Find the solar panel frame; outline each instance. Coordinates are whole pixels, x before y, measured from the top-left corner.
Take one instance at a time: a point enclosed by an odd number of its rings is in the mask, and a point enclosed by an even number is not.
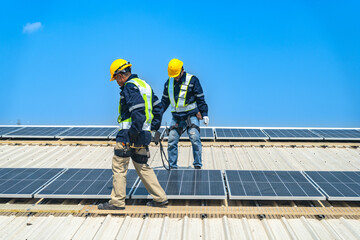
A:
[[[227,186],[229,197],[232,200],[326,200],[325,196],[317,188],[314,184],[310,181],[299,171],[272,171],[250,170],[225,170],[225,179]],[[309,196],[305,190],[314,191],[314,196]],[[286,177],[290,176],[288,183],[282,180]],[[236,191],[243,192],[243,194],[235,194]],[[234,173],[238,173],[238,178]],[[309,187],[312,189],[305,189]],[[244,173],[241,176],[240,173]],[[248,192],[252,194],[247,194]]]
[[[304,171],[305,176],[314,184],[320,189],[329,201],[360,201],[360,171]]]
[[[65,139],[109,139],[110,135],[114,133],[115,130],[116,132],[117,127],[104,127],[92,126],[90,127],[73,127],[67,131],[62,133],[62,134],[57,135],[56,138]],[[96,134],[96,131],[100,131],[103,130],[103,132],[105,128],[107,130],[101,134]],[[89,134],[89,132],[84,134],[83,135],[84,131],[90,131],[94,132],[95,130],[95,133]]]
[[[268,140],[269,138],[261,129],[253,128],[226,128],[216,127],[215,130],[215,135],[217,140]]]
[[[55,138],[56,135],[61,134],[69,130],[71,128],[69,127],[64,127],[36,126],[28,126],[20,129],[16,131],[5,134],[3,137],[14,138]]]
[[[7,134],[9,134],[19,130],[23,128],[23,127],[6,126],[0,126],[0,137],[2,137],[6,135]]]
[[[55,179],[45,187],[33,195],[35,198],[76,199],[110,199],[113,185],[112,169],[92,169],[70,168],[64,171],[60,176]],[[126,199],[129,199],[135,187],[138,183],[138,177],[135,169],[128,169],[127,178],[127,191]],[[96,174],[91,175],[92,171]],[[91,194],[97,191],[97,194]],[[91,180],[86,180],[85,178],[90,179]],[[86,192],[92,192],[87,194]]]
[[[360,141],[360,131],[356,129],[308,129],[312,132],[320,136],[325,140],[337,140],[342,141],[340,140],[356,141]]]
[[[268,135],[270,140],[312,140],[312,141],[316,140],[320,141],[324,139],[323,138],[312,132],[308,129],[302,129],[280,128],[276,129],[274,128],[268,129],[270,128],[265,128],[261,130],[267,135]]]
[[[205,170],[183,169],[173,170],[169,171],[165,170],[154,170],[156,174],[160,184],[165,191],[168,199],[187,199],[210,200],[223,200],[227,198],[226,190],[224,181],[223,176],[221,170]],[[149,195],[143,184],[140,179],[138,184],[133,192],[131,196],[132,199],[152,199],[152,195]],[[190,181],[194,176],[196,180]],[[210,194],[217,191],[218,190],[217,194]],[[176,191],[179,194],[175,194]],[[208,179],[206,182],[206,178]]]
[[[0,168],[0,198],[33,198],[34,194],[45,186],[54,179],[61,175],[64,170],[63,168]],[[18,192],[14,190],[19,189]]]

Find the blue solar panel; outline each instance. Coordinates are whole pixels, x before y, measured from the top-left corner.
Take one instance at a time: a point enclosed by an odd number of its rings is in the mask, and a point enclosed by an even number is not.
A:
[[[7,198],[32,198],[34,193],[58,175],[64,169],[50,168],[2,168],[0,171],[0,197]]]
[[[117,133],[118,135],[119,130],[117,127],[114,132],[109,136],[109,139],[116,139]]]
[[[223,177],[220,170],[173,170],[169,171],[163,170],[154,170],[156,174],[160,184],[166,192],[168,199],[226,199],[225,187],[224,186]],[[136,199],[149,199],[151,198],[142,182],[136,187],[136,188],[131,198]]]
[[[323,138],[315,134],[307,129],[263,129],[263,130],[270,138],[270,140],[323,140]]]
[[[111,169],[67,169],[64,173],[57,178],[50,184],[42,190],[34,195],[37,198],[57,198],[78,199],[76,198],[85,199],[110,199],[113,184],[112,171]],[[128,199],[133,188],[137,182],[138,177],[136,171],[132,169],[129,169],[127,175],[127,182],[126,189],[127,197]]]
[[[16,131],[5,134],[4,137],[19,138],[53,138],[57,135],[62,133],[71,128],[68,127],[24,127]]]
[[[315,186],[311,183],[298,171],[256,171],[234,170],[225,170],[227,184],[229,192],[229,198],[236,200],[250,199],[253,200],[325,200],[325,197],[319,192]]]
[[[269,137],[264,134],[260,129],[247,129],[227,128],[215,128],[216,139],[223,140],[262,140],[269,139]]]
[[[318,185],[325,194],[328,200],[333,201],[338,201],[336,200],[345,201],[360,201],[360,172],[350,171],[306,171],[305,174],[317,185]]]
[[[212,128],[210,128],[200,127],[200,138],[203,140],[214,140],[215,138],[214,132]],[[189,136],[186,130],[185,133],[184,131],[180,137],[181,140],[189,140]],[[165,127],[161,127],[159,130],[162,134],[165,129]],[[168,135],[165,133],[164,139],[168,139]]]
[[[204,140],[211,140],[215,139],[214,132],[212,128],[205,128],[201,127],[200,130],[200,138]],[[181,135],[180,139],[189,140],[189,136],[187,131],[186,131]]]
[[[106,139],[116,131],[118,129],[115,127],[73,127],[67,131],[57,136],[59,138],[72,138],[76,139],[89,138],[99,138]]]
[[[19,130],[23,127],[0,127],[0,136],[2,136],[9,133],[13,132],[17,130]]]
[[[360,132],[354,129],[313,129],[309,130],[311,131],[318,135],[322,137],[326,140],[360,140]]]

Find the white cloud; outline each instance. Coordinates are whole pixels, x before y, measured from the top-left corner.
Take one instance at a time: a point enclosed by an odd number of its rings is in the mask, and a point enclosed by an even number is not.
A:
[[[34,32],[42,28],[43,26],[41,22],[36,22],[32,23],[27,23],[23,28],[23,33],[27,33],[29,34]]]

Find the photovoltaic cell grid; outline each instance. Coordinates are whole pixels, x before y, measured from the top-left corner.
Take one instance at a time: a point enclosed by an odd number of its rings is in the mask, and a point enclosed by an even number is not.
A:
[[[119,128],[116,128],[114,132],[111,134],[110,133],[109,139],[116,139],[116,137],[119,131]]]
[[[41,191],[34,195],[37,198],[61,198],[74,199],[78,198],[83,199],[110,199],[110,195],[111,195],[113,178],[112,177],[112,169],[67,169],[64,173],[57,178],[50,184]],[[137,182],[138,177],[136,171],[133,169],[129,169],[127,174],[126,197],[129,198],[133,188]]]
[[[60,134],[70,129],[69,127],[24,127],[19,130],[5,134],[4,137],[8,137],[29,138],[55,138],[55,136]]]
[[[331,171],[333,172],[325,171],[306,171],[305,174],[310,177],[310,178],[315,184],[319,186],[326,196],[328,200],[333,201],[360,201],[360,172],[348,171]]]
[[[50,168],[0,168],[0,197],[7,198],[32,198],[34,193],[39,189],[44,186],[47,182],[57,176],[64,169]]]
[[[269,139],[269,137],[264,134],[260,129],[250,129],[222,128],[215,128],[216,139],[231,140],[244,140],[249,139],[253,140],[257,139],[258,140],[262,140]]]
[[[155,174],[156,174],[160,184],[166,192],[168,199],[226,199],[225,187],[224,186],[223,177],[220,170],[173,170],[169,171],[165,170],[155,170]],[[148,193],[145,187],[141,181],[136,188],[131,197],[133,199],[148,199],[152,198]]]
[[[259,200],[325,200],[325,196],[322,195],[313,184],[308,181],[300,172],[296,171],[256,171],[234,170],[225,170],[227,184],[229,192],[229,198],[236,200],[248,199]]]
[[[263,130],[270,138],[270,140],[323,140],[323,138],[315,134],[307,129],[263,129]]]
[[[13,132],[22,128],[23,127],[0,127],[0,136],[4,135],[8,133]]]
[[[358,131],[354,129],[310,129],[310,131],[311,131],[318,135],[322,137],[326,140],[360,140],[360,131]]]
[[[74,127],[61,134],[57,135],[57,138],[79,138],[107,138],[118,128],[114,127]]]
[[[215,138],[213,129],[211,128],[200,128],[200,138],[204,140],[211,140]],[[181,135],[180,139],[185,139],[189,140],[189,136],[187,131],[186,131]]]

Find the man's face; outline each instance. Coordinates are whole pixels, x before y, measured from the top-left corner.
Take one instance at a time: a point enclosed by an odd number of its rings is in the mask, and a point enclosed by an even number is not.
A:
[[[184,72],[183,68],[180,73],[177,77],[173,78],[177,81],[179,81],[182,76]]]
[[[121,74],[118,74],[114,76],[114,77],[116,81],[120,87],[124,86],[125,81],[125,77]]]

